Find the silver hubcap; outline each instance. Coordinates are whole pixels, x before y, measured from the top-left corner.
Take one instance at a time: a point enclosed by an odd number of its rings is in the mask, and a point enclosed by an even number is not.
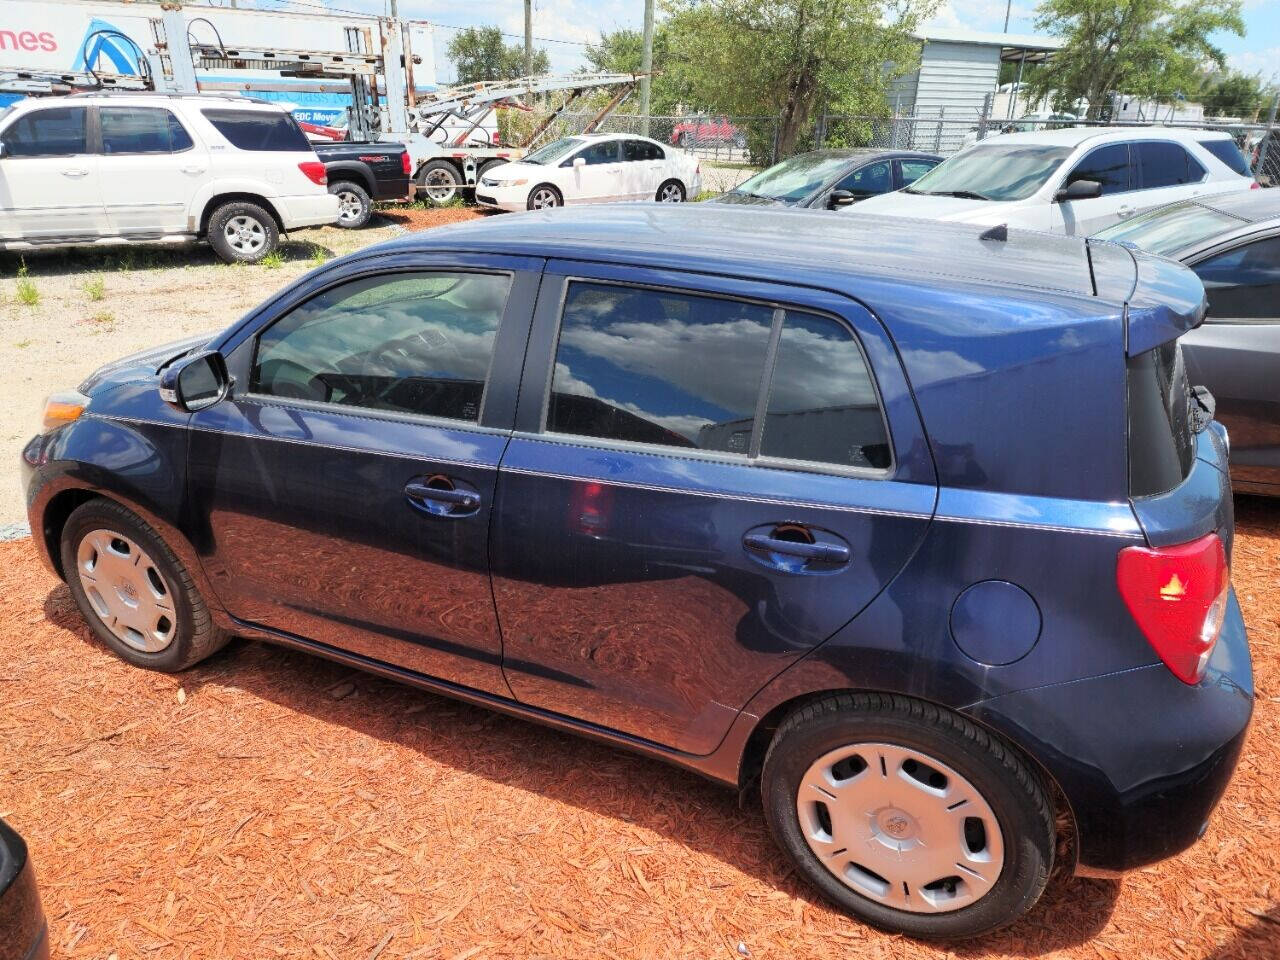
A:
[[[454,176],[445,170],[438,169],[430,172],[425,176],[424,183],[428,195],[434,202],[441,203],[448,202],[455,194],[458,184]]]
[[[532,199],[532,208],[537,209],[559,206],[558,199],[554,192],[545,189],[534,191]]]
[[[267,241],[267,236],[263,225],[254,219],[246,216],[237,216],[229,220],[224,229],[224,235],[229,245],[238,252],[247,253],[255,253],[264,247]]]
[[[363,205],[358,195],[349,191],[342,191],[337,194],[339,201],[339,219],[344,222],[351,222],[359,219],[362,212]]]
[[[153,653],[163,650],[173,641],[176,631],[176,617],[172,592],[150,556],[131,540],[113,531],[97,528],[83,537],[77,550],[77,566],[80,582],[89,601],[100,620],[118,639],[139,652]]]
[[[659,197],[660,202],[682,202],[683,199],[680,187],[674,184],[667,184],[661,189]]]
[[[805,773],[797,794],[797,810],[800,827],[812,852],[833,875],[857,893],[896,909],[917,913],[935,913],[955,910],[975,902],[991,890],[1002,870],[1004,859],[1002,831],[990,806],[972,784],[946,764],[916,750],[888,744],[871,743],[845,746],[818,758]]]

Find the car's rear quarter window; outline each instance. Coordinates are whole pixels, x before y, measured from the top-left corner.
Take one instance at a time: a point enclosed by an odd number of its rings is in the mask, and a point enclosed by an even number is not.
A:
[[[238,149],[263,152],[313,152],[310,142],[292,117],[283,113],[250,110],[204,109],[202,113],[222,136]]]
[[[1234,142],[1229,139],[1213,139],[1198,141],[1202,147],[1225,164],[1234,172],[1242,176],[1250,176],[1251,172],[1244,156]]]

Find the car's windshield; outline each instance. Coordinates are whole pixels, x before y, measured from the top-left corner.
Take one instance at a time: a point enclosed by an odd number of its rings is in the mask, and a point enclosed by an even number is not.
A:
[[[849,164],[849,157],[829,154],[811,153],[793,157],[768,168],[752,177],[731,191],[785,201],[799,201],[819,187],[828,179]]]
[[[1168,255],[1180,249],[1196,245],[1228,230],[1240,227],[1245,221],[1194,203],[1184,203],[1151,211],[1135,219],[1108,227],[1095,235],[1098,239],[1130,243],[1146,251],[1160,255]]]
[[[554,141],[536,150],[522,158],[522,162],[526,163],[542,165],[554,162],[573,150],[581,146],[584,141],[571,137]]]
[[[1039,190],[1071,152],[1070,148],[1044,145],[983,143],[951,157],[921,177],[906,189],[907,193],[950,196],[997,201],[1011,201],[1025,199]]]

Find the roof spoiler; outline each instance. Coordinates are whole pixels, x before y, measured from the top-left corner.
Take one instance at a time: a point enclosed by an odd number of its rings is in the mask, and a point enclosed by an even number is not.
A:
[[[1090,239],[1087,244],[1095,294],[1100,297],[1121,301],[1125,304],[1126,355],[1132,357],[1157,347],[1199,326],[1204,319],[1207,303],[1204,288],[1198,276],[1180,263],[1140,252],[1125,245]]]

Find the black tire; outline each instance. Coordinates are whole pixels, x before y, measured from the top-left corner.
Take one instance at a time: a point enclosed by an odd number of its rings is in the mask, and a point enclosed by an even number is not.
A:
[[[682,182],[676,179],[669,179],[661,184],[658,188],[655,195],[655,202],[684,202],[687,198],[686,190]]]
[[[1035,772],[1010,747],[957,714],[906,697],[878,694],[838,694],[812,702],[787,717],[773,737],[764,762],[761,789],[764,811],[771,833],[802,875],[828,899],[871,926],[926,939],[955,939],[980,935],[1012,922],[1035,904],[1043,891],[1052,868],[1055,845],[1054,816],[1044,788]],[[856,743],[894,744],[935,758],[969,781],[997,818],[1003,838],[1003,866],[991,889],[971,903],[949,912],[930,913],[896,909],[855,891],[820,861],[805,839],[796,800],[801,782],[810,765],[829,752]]]
[[[63,529],[60,546],[62,566],[71,593],[93,633],[119,657],[137,666],[164,672],[179,672],[210,656],[226,645],[232,636],[215,624],[187,569],[158,534],[141,518],[116,501],[100,498],[86,502],[71,513]],[[84,537],[96,530],[104,530],[121,535],[141,547],[160,574],[166,593],[172,597],[175,629],[167,646],[157,652],[144,652],[124,642],[108,627],[87,596],[77,556]]]
[[[564,206],[563,194],[553,185],[544,183],[537,185],[530,190],[526,205],[528,210],[543,209]]]
[[[505,165],[508,161],[497,158],[492,158],[481,163],[477,170],[477,181],[493,168]]]
[[[690,149],[693,143],[693,138],[691,134],[687,132],[684,132],[679,135],[677,142],[678,146],[684,149]]]
[[[449,161],[437,159],[429,162],[422,167],[417,177],[418,195],[429,203],[438,206],[444,206],[452,202],[454,198],[460,195],[463,184],[463,179],[457,167]],[[437,195],[433,196],[427,189],[434,189]]]
[[[277,249],[279,241],[279,232],[275,221],[271,214],[258,205],[243,201],[233,201],[217,207],[210,216],[206,233],[209,244],[220,259],[227,263],[255,263]],[[228,228],[238,221],[247,224],[255,236],[262,236],[261,244],[237,245],[228,235]]]
[[[340,180],[329,184],[327,192],[339,197],[341,204],[337,226],[344,229],[358,229],[367,225],[373,212],[373,203],[368,193],[362,185],[350,180]]]

